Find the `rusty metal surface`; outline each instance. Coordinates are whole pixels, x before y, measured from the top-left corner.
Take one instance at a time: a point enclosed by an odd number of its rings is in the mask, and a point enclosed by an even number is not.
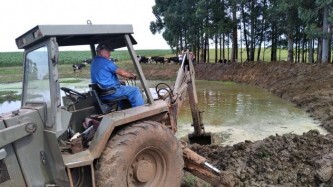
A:
[[[139,120],[149,117],[155,116],[162,113],[165,113],[168,109],[167,103],[163,101],[158,101],[153,105],[149,105],[132,108],[125,110],[111,113],[103,116],[103,118],[96,132],[95,136],[90,145],[89,149],[75,154],[64,154],[63,157],[65,165],[70,168],[88,165],[92,163],[94,159],[99,157],[105,146],[111,134],[115,127],[133,122]]]
[[[103,150],[109,138],[115,127],[126,124],[136,121],[151,117],[152,116],[167,112],[169,107],[165,101],[157,101],[152,105],[146,105],[132,108],[124,110],[111,113],[103,116],[103,118],[96,132],[95,136],[90,145],[89,149],[94,158],[98,158]]]
[[[17,38],[16,41],[17,47],[20,49],[26,48],[32,45],[44,40],[45,38],[56,37],[59,46],[89,45],[93,41],[94,43],[98,43],[108,37],[108,42],[113,49],[127,46],[124,40],[122,37],[124,34],[133,34],[133,29],[132,25],[101,25],[95,24],[93,25],[39,25],[33,28]],[[137,43],[134,38],[130,35],[130,38],[133,44]]]
[[[206,159],[200,155],[188,148],[182,142],[183,146],[183,157],[185,165],[184,164],[184,169],[189,172],[198,177],[215,186],[218,186],[220,183],[220,177],[208,168],[205,167],[205,163]]]
[[[3,147],[1,150],[5,152],[0,159],[0,186],[24,186],[25,184],[23,176],[18,162],[13,149],[12,144]],[[5,129],[5,125],[4,121],[1,120],[3,118],[0,118],[0,126],[0,130]]]
[[[220,177],[214,174],[214,173],[207,169],[190,161],[191,160],[184,159],[185,164],[184,169],[189,172],[207,182],[214,186],[216,186],[220,185]]]
[[[186,147],[184,148],[183,149],[183,158],[188,160],[194,163],[199,165],[203,165],[205,163],[206,159],[193,151],[190,149]]]
[[[64,154],[63,157],[64,162],[67,168],[72,168],[76,167],[85,166],[92,164],[94,159],[92,156],[90,151],[88,150],[84,150],[86,151],[79,152],[75,154]]]
[[[170,105],[169,108],[169,118],[170,128],[175,134],[177,131],[177,117],[178,105],[176,104],[172,104],[174,105]]]

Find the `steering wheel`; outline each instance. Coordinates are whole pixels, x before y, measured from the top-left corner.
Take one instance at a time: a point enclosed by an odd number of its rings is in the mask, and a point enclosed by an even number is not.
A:
[[[85,98],[87,97],[83,94],[69,88],[63,87],[60,88],[60,89],[65,92],[66,95],[73,95],[77,96],[81,98]]]

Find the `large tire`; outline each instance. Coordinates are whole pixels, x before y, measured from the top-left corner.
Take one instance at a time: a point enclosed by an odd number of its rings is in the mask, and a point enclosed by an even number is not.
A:
[[[184,162],[182,156],[182,151],[178,141],[171,131],[166,127],[160,123],[149,121],[138,123],[126,127],[109,140],[98,162],[96,170],[96,176],[97,186],[106,186],[123,187],[128,186],[153,187],[175,187],[180,186],[183,173]]]

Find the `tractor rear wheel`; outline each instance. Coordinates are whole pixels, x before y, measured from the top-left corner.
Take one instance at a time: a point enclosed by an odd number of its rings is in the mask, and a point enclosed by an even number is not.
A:
[[[109,140],[97,164],[96,175],[97,186],[180,186],[183,173],[184,162],[182,156],[182,151],[178,141],[172,132],[166,127],[160,123],[149,121],[142,122],[130,125],[121,130]]]

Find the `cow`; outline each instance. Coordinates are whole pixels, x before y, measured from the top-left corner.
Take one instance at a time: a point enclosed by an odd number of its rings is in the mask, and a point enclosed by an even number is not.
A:
[[[174,62],[175,63],[179,63],[179,58],[176,56],[172,57],[171,56],[168,60],[168,63]]]
[[[154,56],[150,58],[152,59],[150,60],[155,61],[156,65],[159,61],[162,65],[163,64],[165,63],[164,57]]]
[[[91,64],[92,63],[92,59],[90,58],[88,59],[86,59],[81,62],[86,65],[88,64]]]
[[[150,63],[150,58],[146,58],[148,57],[138,55],[137,57],[140,64],[141,63],[146,63],[144,64]]]
[[[110,60],[116,63],[117,61],[118,63],[118,59],[112,58],[110,58]]]
[[[222,63],[227,64],[225,63],[230,63],[230,60],[224,59],[222,60],[221,58],[218,62],[218,63]]]
[[[73,67],[73,71],[76,72],[76,70],[78,70],[82,71],[82,67],[83,69],[86,65],[82,63],[76,63],[78,64],[73,64],[72,67]]]

